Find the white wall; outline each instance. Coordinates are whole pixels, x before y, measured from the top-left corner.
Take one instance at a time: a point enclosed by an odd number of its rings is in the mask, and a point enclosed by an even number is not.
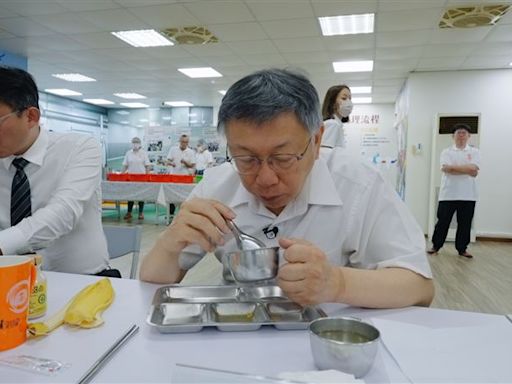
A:
[[[435,116],[439,113],[481,113],[480,130],[481,170],[478,180],[480,196],[475,215],[475,228],[478,236],[512,237],[512,70],[497,70],[434,72],[411,74],[408,80],[409,113],[406,179],[406,202],[426,234],[427,233],[430,165],[431,161],[432,131],[436,123]],[[412,156],[412,144],[422,143],[424,149],[422,155]]]

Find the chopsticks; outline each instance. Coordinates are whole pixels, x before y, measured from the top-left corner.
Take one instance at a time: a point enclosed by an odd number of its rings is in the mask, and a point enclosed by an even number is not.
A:
[[[103,366],[107,362],[109,361],[112,356],[116,353],[123,344],[131,338],[134,334],[138,332],[140,326],[134,324],[118,339],[114,343],[89,369],[83,376],[79,379],[78,384],[85,384],[89,382]]]

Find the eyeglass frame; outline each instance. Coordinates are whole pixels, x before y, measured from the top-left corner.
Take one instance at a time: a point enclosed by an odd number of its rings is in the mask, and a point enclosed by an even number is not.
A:
[[[291,168],[295,164],[304,158],[306,153],[308,150],[314,136],[310,136],[307,143],[306,147],[303,152],[299,154],[283,153],[278,153],[270,155],[263,159],[253,155],[247,155],[233,156],[226,161],[230,162],[235,171],[241,175],[253,175],[257,174],[260,170],[263,163],[265,161],[273,171],[277,173],[285,171]],[[243,158],[255,160],[257,161],[257,167],[255,170],[248,173],[241,172],[236,165],[234,160],[238,158]],[[286,169],[274,169],[271,158],[278,156],[284,156],[291,156],[290,159],[294,158],[297,160]]]
[[[10,117],[13,115],[18,114],[22,111],[13,111],[9,113],[2,116],[0,116],[0,126],[2,126],[5,121]]]

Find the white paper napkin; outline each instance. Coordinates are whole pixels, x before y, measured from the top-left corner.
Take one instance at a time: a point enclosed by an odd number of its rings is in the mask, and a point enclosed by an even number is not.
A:
[[[278,375],[280,379],[306,383],[312,384],[331,383],[364,383],[364,381],[357,379],[355,379],[353,375],[347,374],[340,371],[334,370],[321,370],[319,371],[309,371],[287,372],[283,372]]]

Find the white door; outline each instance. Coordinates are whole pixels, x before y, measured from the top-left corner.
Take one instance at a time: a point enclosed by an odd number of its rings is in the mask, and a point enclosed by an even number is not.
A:
[[[453,145],[453,138],[452,134],[439,134],[439,122],[441,117],[448,116],[477,116],[480,121],[480,114],[438,114],[435,118],[433,125],[433,133],[431,159],[430,191],[429,206],[428,237],[430,240],[433,234],[435,225],[437,221],[437,211],[438,199],[441,181],[440,160],[440,154],[444,149]],[[455,235],[457,226],[456,215],[454,214],[446,240],[453,242],[455,239]],[[479,143],[480,123],[478,129],[478,134],[472,133],[468,144],[479,148]],[[472,223],[471,236],[471,242],[476,241],[475,221],[476,213]]]

